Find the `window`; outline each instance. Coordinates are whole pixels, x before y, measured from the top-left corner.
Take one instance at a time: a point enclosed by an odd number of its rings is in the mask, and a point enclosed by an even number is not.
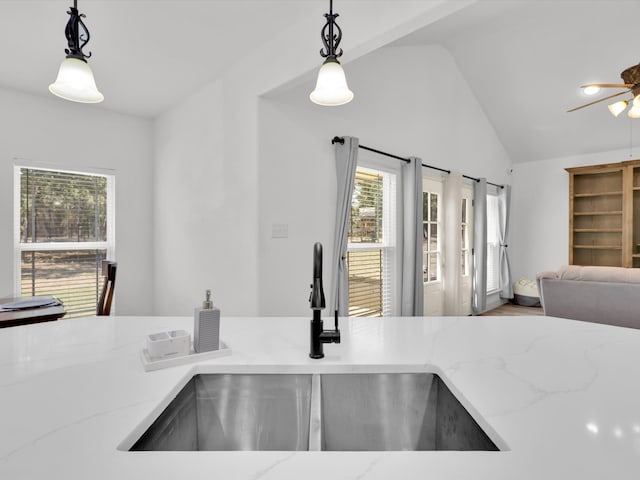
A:
[[[396,174],[366,168],[358,167],[356,173],[352,200],[350,229],[348,239],[347,257],[349,288],[349,316],[375,316],[392,315],[393,273],[395,262],[395,250]]]
[[[16,212],[15,230],[16,258],[16,292],[22,295],[55,295],[63,301],[68,317],[96,314],[96,306],[102,280],[100,265],[104,258],[114,258],[114,232],[113,205],[114,177],[107,175],[90,174],[21,167],[15,166],[16,203],[20,210]]]
[[[488,194],[487,197],[487,293],[492,293],[499,290],[499,234],[498,211],[498,197],[494,194]]]
[[[441,230],[440,225],[440,195],[432,192],[423,192],[423,283],[436,282],[441,280],[440,261],[441,252],[440,243],[440,234]]]

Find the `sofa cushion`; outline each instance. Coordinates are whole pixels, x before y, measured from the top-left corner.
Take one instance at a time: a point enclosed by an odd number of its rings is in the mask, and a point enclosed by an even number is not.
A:
[[[602,282],[628,283],[631,284],[640,284],[640,269],[619,267],[597,266],[586,266],[568,265],[560,268],[558,272],[558,279],[567,280]]]

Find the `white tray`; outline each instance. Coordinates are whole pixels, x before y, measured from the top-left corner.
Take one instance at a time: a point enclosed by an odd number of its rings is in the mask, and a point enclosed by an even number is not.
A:
[[[231,355],[232,351],[228,344],[223,341],[220,341],[220,348],[216,350],[198,353],[195,352],[192,346],[190,354],[176,357],[157,359],[151,359],[146,348],[142,349],[140,353],[140,357],[145,371],[152,371],[190,363],[225,356]]]

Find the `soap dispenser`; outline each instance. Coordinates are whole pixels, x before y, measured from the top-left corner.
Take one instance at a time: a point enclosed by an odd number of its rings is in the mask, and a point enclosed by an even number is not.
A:
[[[220,315],[220,310],[214,306],[211,297],[211,290],[206,290],[206,299],[203,301],[202,308],[196,308],[194,314],[194,349],[196,353],[210,351],[219,349],[219,337]]]

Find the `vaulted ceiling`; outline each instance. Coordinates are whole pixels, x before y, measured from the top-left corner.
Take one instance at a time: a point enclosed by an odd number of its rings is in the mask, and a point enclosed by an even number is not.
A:
[[[616,118],[609,113],[606,102],[570,113],[566,110],[620,90],[615,90],[592,97],[586,97],[578,86],[591,82],[621,83],[620,72],[640,61],[640,44],[637,39],[640,2],[625,0],[579,0],[527,1],[480,1],[452,15],[397,42],[401,44],[440,43],[450,51],[514,163],[629,148],[630,144],[640,145],[640,119],[630,120],[625,113]],[[464,109],[464,104],[453,107]]]
[[[640,142],[640,120],[631,120],[624,114],[617,118],[610,115],[605,103],[568,114],[565,110],[590,100],[577,87],[587,82],[619,82],[621,70],[640,62],[640,45],[637,41],[637,23],[640,16],[639,0],[479,0],[451,15],[396,41],[393,45],[441,44],[450,51],[514,162],[520,162],[626,148]],[[310,14],[318,19],[318,38],[322,19],[317,16],[329,3],[322,0],[79,0],[79,8],[93,37],[86,49],[95,53],[90,62],[106,100],[101,108],[152,118],[222,74],[231,65],[289,25]],[[54,79],[65,49],[64,29],[71,0],[1,0],[0,5],[0,42],[3,46],[3,60],[0,64],[0,87],[48,96],[47,87]],[[365,6],[383,0],[341,0]],[[285,44],[277,55],[287,55]]]

